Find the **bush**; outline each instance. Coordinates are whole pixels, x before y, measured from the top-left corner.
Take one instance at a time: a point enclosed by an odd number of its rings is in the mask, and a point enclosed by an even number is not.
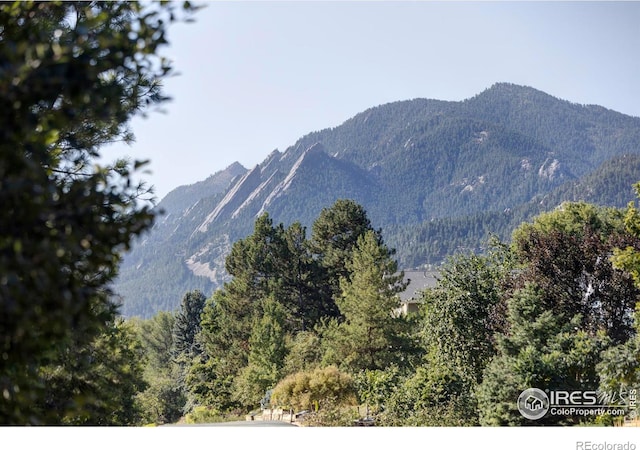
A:
[[[185,421],[187,424],[214,423],[234,421],[245,421],[244,417],[221,414],[217,409],[204,406],[198,406],[193,409],[193,411],[185,416]]]
[[[275,387],[271,397],[271,404],[299,410],[306,410],[317,411],[321,408],[348,406],[357,404],[355,385],[351,376],[338,370],[334,365],[324,368],[318,368],[311,371],[304,371],[293,374],[280,381]]]

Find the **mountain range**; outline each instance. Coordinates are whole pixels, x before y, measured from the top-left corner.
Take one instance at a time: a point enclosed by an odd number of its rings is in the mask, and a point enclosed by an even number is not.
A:
[[[156,205],[161,213],[153,229],[138,240],[124,259],[114,289],[123,298],[122,315],[148,317],[160,310],[175,310],[187,290],[200,289],[208,295],[228,278],[223,263],[233,243],[251,233],[256,217],[267,211],[275,223],[289,224],[298,221],[309,228],[322,209],[345,197],[362,204],[375,228],[382,228],[385,243],[396,249],[399,266],[405,269],[436,265],[457,251],[481,251],[491,233],[507,241],[512,230],[526,220],[565,201],[586,201],[597,204],[622,207],[635,198],[632,185],[640,179],[640,119],[594,105],[581,105],[559,99],[530,87],[500,82],[471,98],[461,101],[418,99],[390,103],[365,110],[336,127],[308,133],[283,152],[275,150],[251,170],[236,163],[202,181],[174,189]]]

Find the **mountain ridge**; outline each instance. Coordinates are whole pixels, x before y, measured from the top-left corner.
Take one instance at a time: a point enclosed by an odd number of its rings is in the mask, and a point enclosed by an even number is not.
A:
[[[492,224],[505,236],[515,220],[526,220],[542,207],[533,205],[546,197],[548,209],[565,199],[578,197],[575,185],[585,194],[590,190],[579,183],[587,179],[597,192],[594,197],[605,203],[618,203],[623,196],[614,191],[601,195],[610,184],[596,178],[615,179],[617,172],[626,171],[625,180],[640,179],[640,165],[634,156],[640,154],[640,119],[592,105],[581,105],[558,99],[534,88],[499,82],[475,96],[461,101],[418,99],[393,102],[367,109],[335,127],[307,133],[283,152],[275,150],[251,170],[235,163],[205,180],[173,191],[158,204],[171,214],[160,219],[152,232],[125,257],[116,290],[124,296],[124,315],[146,315],[155,310],[176,308],[184,291],[200,287],[208,294],[227,279],[224,270],[224,255],[235,241],[251,233],[256,217],[267,211],[274,221],[288,225],[298,220],[308,229],[321,210],[341,198],[349,198],[363,205],[375,227],[382,227],[389,242],[397,246],[399,262],[415,265],[438,262],[455,248],[453,235],[468,248],[481,248],[479,231]],[[440,251],[419,240],[431,223],[449,223],[452,238]],[[414,250],[401,239],[415,241]],[[465,224],[473,224],[473,230],[464,230]],[[518,216],[504,216],[506,210]],[[432,255],[424,252],[432,247]]]

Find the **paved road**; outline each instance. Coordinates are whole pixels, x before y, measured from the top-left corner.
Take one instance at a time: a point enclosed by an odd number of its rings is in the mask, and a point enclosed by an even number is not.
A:
[[[198,427],[208,427],[212,426],[223,427],[287,427],[295,427],[296,425],[287,422],[277,421],[237,421],[233,422],[206,423],[198,424],[178,424],[164,425],[167,426],[175,426]]]

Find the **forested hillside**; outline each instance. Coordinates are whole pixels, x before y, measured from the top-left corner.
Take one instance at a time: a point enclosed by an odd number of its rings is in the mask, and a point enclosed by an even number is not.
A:
[[[275,151],[251,171],[235,165],[213,176],[215,184],[197,183],[199,189],[180,187],[159,204],[172,212],[126,256],[116,288],[124,300],[123,314],[147,317],[158,310],[174,310],[183,293],[195,287],[209,293],[228,279],[223,260],[234,242],[250,234],[255,218],[266,212],[276,221],[288,224],[298,221],[308,228],[321,210],[341,198],[352,199],[365,207],[374,226],[384,228],[385,238],[398,252],[397,257],[403,269],[441,263],[445,257],[463,249],[482,250],[491,232],[507,240],[512,230],[522,222],[567,200],[583,200],[602,205],[623,207],[633,196],[630,186],[640,178],[640,120],[597,106],[572,104],[529,87],[500,83],[465,101],[451,102],[420,99],[391,103],[366,110],[337,127],[307,134],[284,152]]]
[[[379,230],[374,230],[364,208],[351,200],[340,200],[320,212],[308,236],[301,224],[276,224],[266,212],[256,219],[252,234],[234,243],[225,263],[232,279],[208,298],[200,290],[186,293],[176,313],[159,312],[150,319],[131,321],[138,330],[148,363],[145,373],[146,389],[137,396],[144,422],[171,423],[182,417],[187,423],[237,420],[268,407],[297,412],[301,426],[349,426],[362,417],[380,426],[614,425],[636,416],[638,411],[630,393],[640,378],[640,363],[637,357],[640,284],[640,213],[633,205],[625,209],[602,207],[587,203],[564,203],[556,210],[538,215],[515,229],[511,246],[493,238],[481,256],[467,251],[446,259],[435,285],[417,293],[418,312],[401,314],[399,294],[408,286]],[[573,413],[570,408],[556,408],[534,419],[518,411],[520,394],[529,387],[562,392],[597,392],[599,401],[614,408],[591,408],[588,414]]]

